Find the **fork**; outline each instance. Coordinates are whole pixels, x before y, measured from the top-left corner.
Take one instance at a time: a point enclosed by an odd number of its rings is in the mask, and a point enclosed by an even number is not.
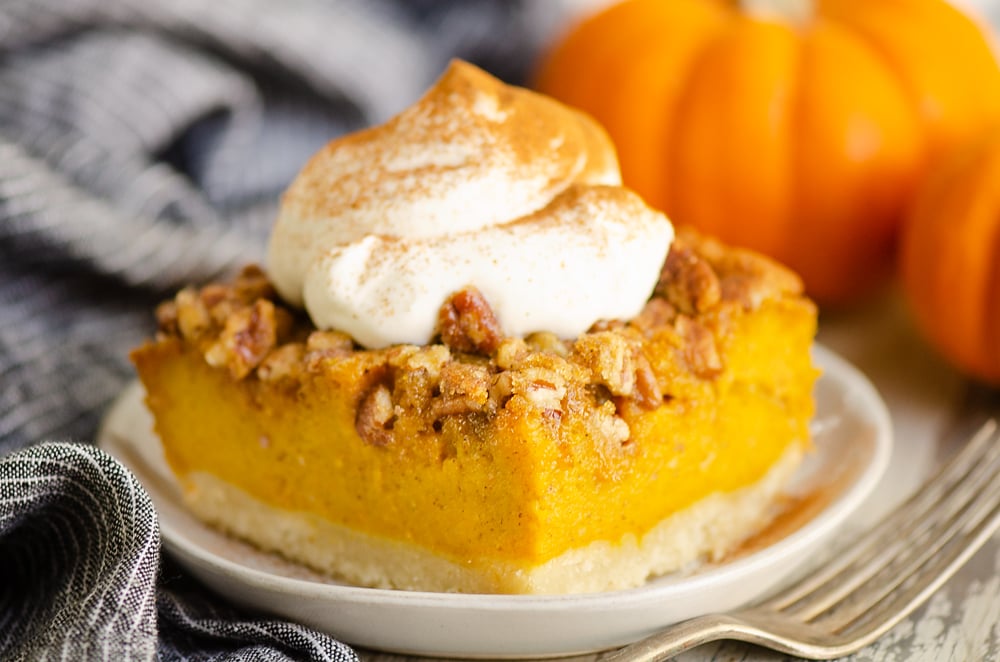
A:
[[[623,648],[599,655],[599,662],[647,662],[661,660],[710,641],[726,639],[741,640],[792,655],[812,659],[831,659],[854,653],[878,639],[929,598],[1000,528],[1000,447],[996,421],[991,419],[978,429],[966,446],[912,497],[837,556],[832,563],[757,605],[724,614],[703,615],[677,624]]]

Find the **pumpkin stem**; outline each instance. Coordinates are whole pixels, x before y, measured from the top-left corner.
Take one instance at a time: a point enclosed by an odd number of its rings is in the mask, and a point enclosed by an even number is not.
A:
[[[754,18],[769,19],[779,19],[800,26],[807,25],[813,18],[815,11],[815,0],[738,0],[740,7],[745,14]]]

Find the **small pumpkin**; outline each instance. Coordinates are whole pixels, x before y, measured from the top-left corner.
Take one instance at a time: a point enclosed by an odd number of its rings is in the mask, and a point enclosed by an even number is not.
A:
[[[985,33],[970,19],[943,0],[625,0],[585,20],[561,39],[542,61],[535,84],[540,90],[589,112],[605,125],[618,147],[624,182],[677,221],[772,255],[801,273],[812,296],[827,304],[847,303],[870,291],[891,271],[898,228],[903,210],[927,164],[946,148],[1000,112],[1000,71]]]
[[[947,358],[963,371],[987,383],[1000,386],[1000,129],[1000,125],[977,134],[932,169],[915,200],[904,224],[900,249],[900,262],[902,286],[918,326],[931,343]]]

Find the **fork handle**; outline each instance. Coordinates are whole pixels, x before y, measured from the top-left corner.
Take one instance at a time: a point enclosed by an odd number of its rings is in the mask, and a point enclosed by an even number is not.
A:
[[[622,648],[602,654],[597,658],[598,662],[658,662],[706,643],[721,640],[734,640],[757,645],[788,655],[801,656],[817,660],[836,659],[858,649],[855,645],[842,646],[826,644],[815,639],[814,635],[805,624],[794,625],[786,621],[772,623],[770,617],[763,613],[745,610],[728,614],[709,614],[675,624]]]
[[[601,654],[597,659],[601,662],[651,662],[663,660],[706,643],[723,639],[737,639],[753,642],[758,631],[735,619],[721,615],[705,615],[675,624],[643,639],[616,650]]]

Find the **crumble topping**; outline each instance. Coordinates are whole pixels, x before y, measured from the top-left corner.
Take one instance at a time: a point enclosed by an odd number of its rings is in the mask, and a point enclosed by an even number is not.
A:
[[[567,410],[582,414],[590,438],[607,454],[626,452],[630,445],[626,411],[651,410],[673,399],[669,389],[676,370],[685,371],[690,379],[711,381],[724,371],[716,329],[735,311],[756,309],[768,300],[803,292],[798,277],[766,258],[750,252],[728,249],[689,230],[679,231],[652,297],[638,316],[630,320],[601,320],[576,339],[562,339],[547,331],[523,337],[504,337],[489,303],[474,287],[463,288],[443,302],[438,317],[437,343],[423,346],[400,345],[380,350],[363,350],[344,332],[315,330],[304,315],[285,306],[259,267],[246,267],[232,283],[185,288],[155,310],[160,340],[175,338],[198,350],[209,365],[227,370],[234,380],[255,380],[293,385],[321,373],[329,363],[364,355],[368,368],[357,406],[355,426],[363,441],[378,447],[393,444],[393,427],[402,416],[418,417],[424,429],[440,430],[447,418],[493,415],[513,400],[541,411],[547,424],[558,426]],[[654,367],[644,349],[658,338],[674,349],[674,361],[670,369]]]
[[[388,446],[392,440],[392,426],[395,416],[395,411],[390,390],[385,384],[379,383],[369,390],[359,404],[355,422],[355,426],[362,439],[368,443],[377,446]]]
[[[689,315],[707,311],[719,303],[722,295],[720,280],[710,265],[687,245],[682,244],[671,249],[667,256],[654,292],[679,311]]]
[[[451,295],[440,308],[438,316],[438,331],[443,343],[455,350],[470,353],[489,355],[498,347],[503,338],[503,332],[493,311],[480,292],[474,288],[467,287]]]

